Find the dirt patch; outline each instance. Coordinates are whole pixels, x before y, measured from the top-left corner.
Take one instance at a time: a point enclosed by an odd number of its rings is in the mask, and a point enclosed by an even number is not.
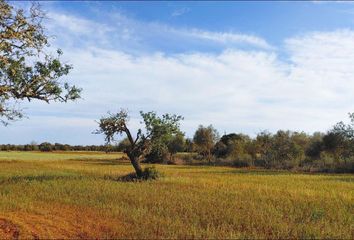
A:
[[[4,218],[0,218],[0,238],[3,239],[18,239],[20,234],[20,231],[18,225],[15,224],[8,220]]]
[[[13,212],[1,213],[0,220],[0,239],[17,239],[21,238],[26,239],[90,239],[113,238],[116,238],[126,232],[126,225],[116,218],[112,218],[108,215],[103,214],[88,207],[70,206],[68,205],[54,204],[39,204],[41,206],[31,211]]]

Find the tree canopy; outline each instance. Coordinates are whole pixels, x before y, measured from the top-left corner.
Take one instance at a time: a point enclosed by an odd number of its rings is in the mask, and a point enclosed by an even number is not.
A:
[[[204,156],[208,156],[207,157],[210,162],[211,152],[212,150],[219,137],[219,135],[216,129],[211,125],[207,127],[200,125],[196,131],[194,135],[193,140],[196,146],[198,152]]]
[[[61,61],[60,58],[62,52],[59,48],[54,55],[49,52],[49,38],[42,23],[45,15],[38,4],[33,4],[31,8],[27,11],[23,9],[16,9],[4,0],[0,0],[0,121],[6,125],[9,121],[23,117],[23,113],[17,104],[24,99],[30,101],[35,99],[47,102],[56,101],[65,102],[80,98],[81,89],[71,85],[67,82],[60,81],[61,77],[67,75],[72,68],[72,66]]]

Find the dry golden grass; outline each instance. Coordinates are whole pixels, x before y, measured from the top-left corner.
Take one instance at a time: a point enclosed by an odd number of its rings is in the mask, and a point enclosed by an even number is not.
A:
[[[136,183],[113,181],[116,177],[124,175],[133,170],[129,163],[117,161],[121,154],[87,153],[36,153],[0,152],[0,238],[151,238],[278,238],[330,238],[353,239],[354,181],[353,175],[315,175],[256,170],[246,170],[224,167],[156,166],[166,176],[161,180]]]

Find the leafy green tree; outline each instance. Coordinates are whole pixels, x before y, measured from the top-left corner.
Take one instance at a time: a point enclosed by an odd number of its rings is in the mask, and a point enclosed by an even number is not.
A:
[[[140,114],[143,120],[145,127],[144,131],[138,128],[135,139],[128,127],[129,118],[127,110],[122,110],[115,114],[109,113],[107,117],[103,117],[98,121],[99,129],[94,132],[97,134],[104,134],[107,143],[114,141],[116,134],[120,135],[125,134],[129,141],[130,145],[125,151],[131,162],[135,170],[137,177],[141,178],[143,175],[143,171],[139,162],[150,152],[153,145],[162,141],[172,134],[176,134],[180,132],[180,126],[179,122],[183,119],[181,116],[175,115],[165,114],[161,117],[157,116],[155,112],[149,112],[145,113],[141,111]]]
[[[55,101],[64,102],[80,98],[81,89],[70,85],[66,82],[59,81],[61,77],[66,76],[73,67],[60,61],[61,50],[58,49],[56,56],[52,55],[48,53],[49,39],[42,24],[44,13],[40,8],[38,4],[33,4],[29,11],[21,9],[16,9],[4,0],[0,0],[0,122],[6,125],[10,121],[23,117],[23,112],[13,103],[25,100],[31,101],[35,99],[47,102]]]
[[[324,150],[328,151],[333,155],[336,162],[339,163],[340,159],[343,159],[346,163],[348,159],[354,160],[354,113],[349,113],[350,123],[346,124],[342,122],[337,123],[323,138]]]
[[[207,127],[200,125],[196,131],[193,138],[193,141],[199,154],[204,155],[202,156],[206,157],[210,164],[212,150],[219,137],[219,135],[216,129],[211,125]]]
[[[177,146],[173,146],[173,142],[177,136],[182,135],[183,137],[183,133],[178,129],[177,131],[171,131],[167,132],[161,136],[157,139],[154,140],[151,145],[151,149],[149,153],[146,156],[144,161],[150,163],[165,163],[170,159],[171,161],[171,152],[170,150],[174,151],[174,147],[178,147]]]

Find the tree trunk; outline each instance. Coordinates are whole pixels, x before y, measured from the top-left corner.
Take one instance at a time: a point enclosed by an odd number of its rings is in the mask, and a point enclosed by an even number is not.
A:
[[[135,170],[137,177],[140,177],[138,178],[142,177],[143,173],[142,168],[138,160],[139,159],[133,158],[135,157],[130,157],[131,164],[132,164]]]
[[[211,152],[209,148],[208,153],[208,158],[207,156],[208,160],[208,164],[211,165]]]
[[[138,155],[134,153],[135,144],[136,142],[139,139],[136,139],[136,141],[134,141],[130,132],[128,128],[125,125],[125,132],[128,138],[131,145],[129,150],[126,152],[135,170],[136,174],[138,178],[142,177],[143,173],[142,168],[139,161],[139,157],[136,156]]]

